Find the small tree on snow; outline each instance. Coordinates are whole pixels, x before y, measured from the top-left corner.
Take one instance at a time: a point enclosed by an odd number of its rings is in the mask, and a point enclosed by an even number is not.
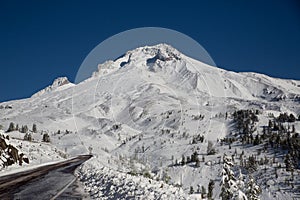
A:
[[[190,186],[190,192],[188,193],[193,194],[194,192],[193,186]]]
[[[195,165],[196,167],[200,167],[200,161],[198,157],[197,155],[196,159],[195,163],[196,161]]]
[[[207,151],[207,155],[212,155],[216,154],[216,151],[214,147],[213,148],[213,144],[212,141],[208,141]]]
[[[24,140],[29,141],[31,142],[32,140],[32,135],[30,133],[26,133],[24,136]]]
[[[93,150],[92,146],[89,146],[88,148],[90,156],[91,154],[92,156],[92,150]]]
[[[247,198],[245,194],[240,190],[239,186],[236,181],[236,179],[232,170],[230,168],[234,166],[231,158],[231,157],[224,155],[223,160],[223,167],[222,174],[221,187],[222,185],[220,197],[223,199],[221,200],[229,200],[233,199],[242,200],[247,200]]]
[[[215,184],[213,180],[210,180],[208,187],[208,199],[212,199],[213,193],[213,189]]]
[[[23,133],[27,133],[28,132],[28,128],[26,124],[25,126],[22,126],[21,131]]]
[[[287,154],[286,155],[285,160],[284,160],[286,167],[286,171],[294,171],[294,167],[292,157],[289,153]]]
[[[13,122],[12,121],[9,125],[9,127],[7,131],[8,132],[14,131],[15,130],[15,126]]]
[[[261,191],[260,187],[256,184],[254,178],[251,176],[250,175],[247,185],[247,190],[246,195],[247,193],[248,200],[260,200],[259,196],[261,192]]]
[[[238,189],[238,191],[234,194],[234,198],[237,200],[246,200],[248,199],[244,192],[241,191],[244,191],[245,184],[244,183],[244,176],[241,171],[241,169],[239,169],[239,174],[236,182]]]
[[[241,171],[241,169],[239,169],[239,175],[237,181],[237,185],[241,191],[242,190],[243,190],[245,185],[244,182],[244,176]]]
[[[231,171],[231,167],[233,167],[233,163],[231,162],[231,158],[225,155],[224,154],[223,161],[222,177],[221,182],[221,192],[220,196],[222,199],[223,200],[229,200],[233,198],[233,196],[234,192],[233,187],[236,186],[234,174],[232,170]]]
[[[206,190],[206,189],[202,184],[201,190],[201,194],[202,198],[205,198],[207,193]]]
[[[182,154],[182,159],[181,164],[182,166],[186,164],[185,156],[183,155]]]
[[[37,128],[36,124],[33,124],[32,128],[32,132],[35,133],[37,133]]]
[[[43,136],[43,142],[50,142],[50,137],[48,133],[45,133]]]

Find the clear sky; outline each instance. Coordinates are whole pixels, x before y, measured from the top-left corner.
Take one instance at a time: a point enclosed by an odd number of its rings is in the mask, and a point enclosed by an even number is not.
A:
[[[263,1],[259,0],[243,1],[187,1],[108,1],[62,1],[17,1],[11,0],[9,1],[0,1],[0,64],[1,68],[0,89],[0,102],[27,97],[50,84],[57,76],[67,76],[71,82],[75,80],[76,73],[84,59],[93,48],[109,37],[126,30],[141,27],[162,27],[172,29],[186,34],[201,44],[207,51],[219,67],[235,71],[253,71],[276,77],[296,79],[300,80],[300,4],[295,0],[277,0]]]

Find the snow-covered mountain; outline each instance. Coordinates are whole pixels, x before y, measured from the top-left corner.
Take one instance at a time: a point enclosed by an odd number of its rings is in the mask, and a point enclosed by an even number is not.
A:
[[[198,194],[188,195],[191,185],[196,190],[199,185],[206,187],[211,179],[220,182],[220,173],[223,165],[217,163],[224,152],[230,154],[232,150],[220,145],[219,140],[235,132],[234,124],[230,114],[239,109],[259,109],[259,121],[255,125],[260,132],[263,126],[267,124],[270,114],[277,115],[281,112],[291,113],[297,117],[300,113],[300,81],[279,79],[256,73],[236,73],[211,66],[186,56],[167,44],[158,45],[141,47],[130,51],[113,61],[109,61],[98,65],[98,70],[94,72],[92,77],[76,85],[71,83],[65,77],[56,79],[52,85],[34,94],[31,98],[1,103],[0,116],[0,122],[6,130],[11,122],[27,125],[36,124],[39,131],[49,132],[52,145],[70,155],[92,152],[95,156],[87,162],[78,173],[93,198],[118,198],[132,197],[154,199],[171,199],[202,198]],[[189,156],[196,151],[198,155],[206,155],[208,141],[212,141],[213,145],[220,153],[208,156],[199,168],[192,165],[177,166],[183,155]],[[275,179],[271,188],[264,187],[262,195],[263,199],[272,199],[270,192],[277,191]],[[294,197],[293,192],[287,193],[278,192],[277,197],[290,199]],[[218,199],[221,189],[216,182],[213,198]],[[248,154],[258,149],[251,148],[243,150]],[[205,138],[203,142],[199,142],[201,135]],[[296,130],[300,128],[299,124],[295,122]],[[242,151],[240,146],[236,146],[237,151]],[[264,180],[257,179],[262,185]],[[11,109],[4,109],[8,104]],[[39,140],[40,136],[32,135]]]
[[[52,85],[50,85],[43,89],[32,95],[32,97],[43,95],[45,93],[51,92],[52,91],[61,90],[71,86],[75,84],[70,83],[67,77],[58,77],[60,78],[56,78],[53,82]]]

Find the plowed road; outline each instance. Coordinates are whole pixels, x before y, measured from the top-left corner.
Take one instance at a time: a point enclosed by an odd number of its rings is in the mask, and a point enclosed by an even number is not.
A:
[[[40,199],[54,199],[60,195],[64,189],[66,189],[70,184],[74,182],[75,178],[73,174],[76,168],[84,162],[92,157],[91,155],[81,155],[72,159],[57,163],[39,167],[34,169],[13,174],[0,177],[0,199]]]

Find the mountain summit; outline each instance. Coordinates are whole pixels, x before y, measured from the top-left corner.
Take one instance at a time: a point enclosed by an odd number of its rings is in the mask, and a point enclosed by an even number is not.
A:
[[[49,92],[54,91],[58,89],[68,88],[66,87],[74,85],[71,83],[70,82],[67,77],[59,77],[57,78],[53,81],[52,85],[48,86],[47,87],[32,95],[32,97],[39,96]],[[61,87],[64,86],[63,88]]]
[[[211,66],[186,56],[171,46],[166,44],[157,44],[159,45],[141,47],[130,51],[113,61],[111,60],[98,65],[98,70],[94,72],[93,77],[98,77],[122,70],[141,70],[145,73],[153,72],[157,74],[158,78],[162,76],[168,82],[182,86],[182,84],[189,85],[188,87],[203,92],[208,93],[213,96],[220,97],[228,97],[252,99],[260,99],[277,100],[284,99],[299,100],[300,85],[299,81],[290,80],[276,79],[261,74],[253,73],[239,73],[227,71],[216,67]]]

